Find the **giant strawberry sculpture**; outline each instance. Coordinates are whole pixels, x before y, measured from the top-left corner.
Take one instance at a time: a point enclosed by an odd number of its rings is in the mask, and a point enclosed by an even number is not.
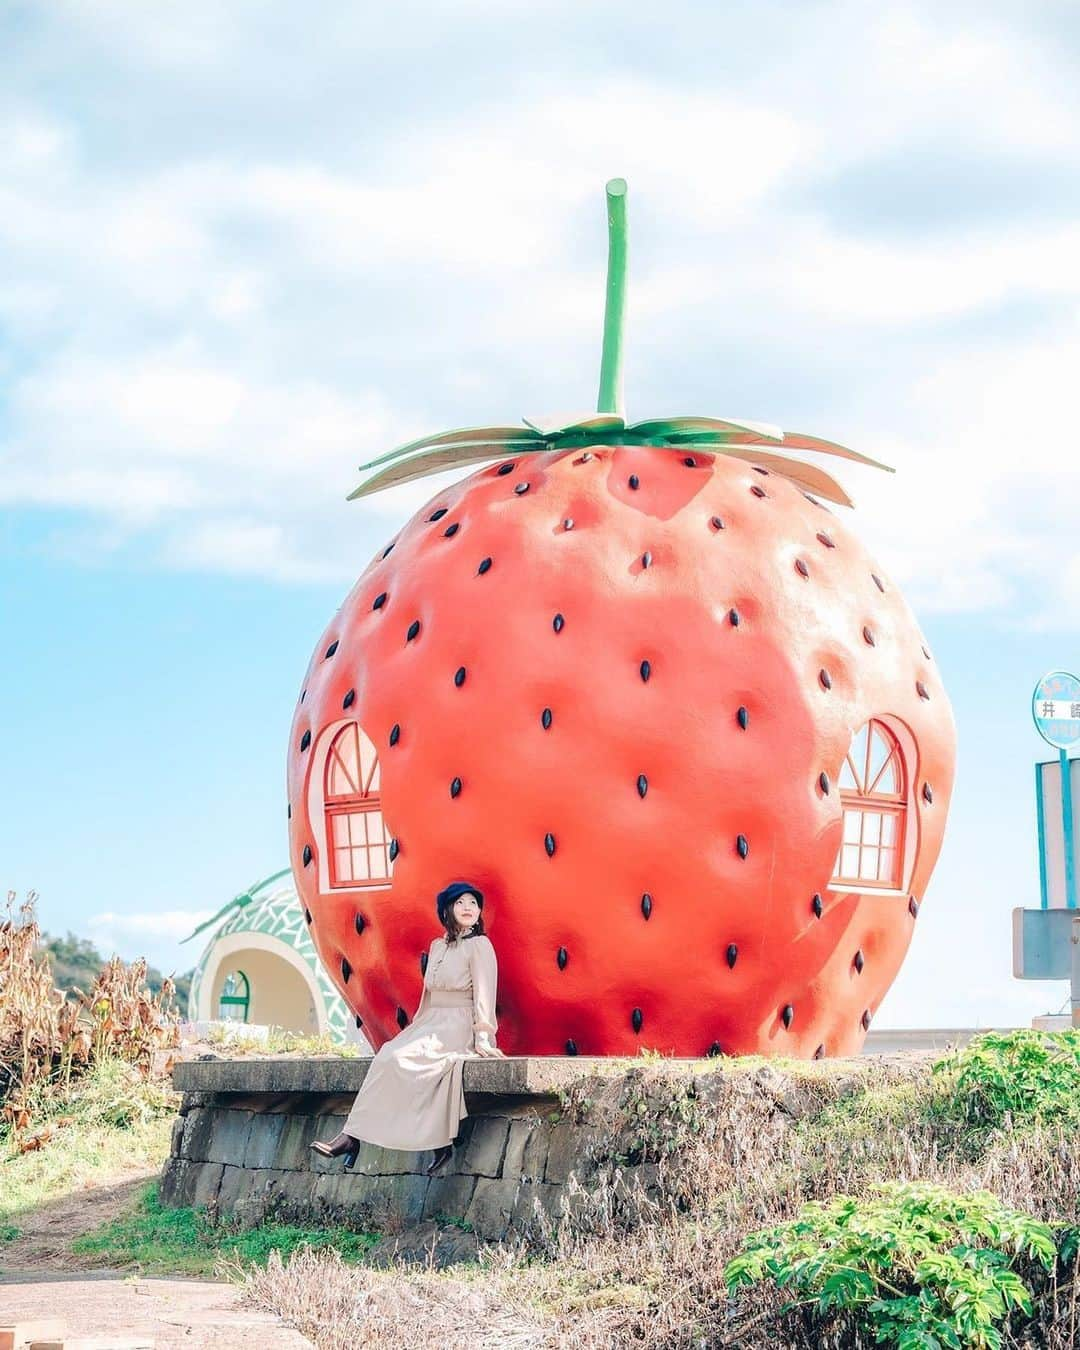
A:
[[[433,498],[372,561],[318,643],[293,722],[288,767],[292,864],[317,950],[370,1040],[378,1046],[402,1027],[417,1004],[438,889],[459,878],[478,885],[500,964],[499,1043],[509,1054],[764,1053],[813,1056],[855,1053],[906,952],[942,839],[954,771],[955,732],[949,703],[913,616],[898,589],[820,499],[852,504],[828,473],[783,454],[794,447],[874,463],[835,444],[765,426],[699,417],[627,424],[618,410],[625,255],[625,183],[609,183],[609,271],[599,414],[567,424],[470,429],[424,438],[373,462],[355,497],[452,466],[498,460]]]

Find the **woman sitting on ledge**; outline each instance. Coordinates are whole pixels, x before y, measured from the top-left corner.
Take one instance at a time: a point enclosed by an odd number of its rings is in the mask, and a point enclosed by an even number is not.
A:
[[[436,1150],[426,1174],[435,1173],[451,1156],[453,1142],[467,1113],[463,1089],[463,1061],[469,1056],[503,1057],[494,1042],[497,1026],[495,1014],[497,963],[494,948],[484,932],[482,916],[483,895],[475,886],[456,881],[438,894],[435,907],[446,934],[433,940],[429,950],[422,997],[414,1020],[376,1052],[342,1132],[329,1142],[316,1141],[311,1148],[328,1158],[345,1154],[347,1168],[354,1162],[361,1140],[396,1150],[417,1151]]]

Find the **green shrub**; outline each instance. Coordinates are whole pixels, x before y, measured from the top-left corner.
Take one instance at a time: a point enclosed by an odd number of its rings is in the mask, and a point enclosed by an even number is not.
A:
[[[724,1272],[729,1290],[769,1281],[795,1295],[783,1311],[808,1307],[823,1315],[846,1314],[877,1341],[906,1350],[971,1347],[994,1350],[1002,1344],[1000,1327],[1013,1311],[1032,1315],[1031,1291],[1014,1267],[1019,1260],[1050,1271],[1062,1255],[1051,1227],[1007,1207],[986,1191],[960,1196],[928,1183],[890,1183],[877,1186],[871,1196],[861,1199],[846,1196],[806,1204],[797,1219],[749,1237]]]
[[[1006,1033],[984,1033],[933,1065],[934,1074],[943,1075],[950,1086],[951,1108],[973,1125],[996,1129],[1009,1118],[1014,1123],[1049,1123],[1080,1120],[1080,1030],[1049,1032],[1020,1028]]]

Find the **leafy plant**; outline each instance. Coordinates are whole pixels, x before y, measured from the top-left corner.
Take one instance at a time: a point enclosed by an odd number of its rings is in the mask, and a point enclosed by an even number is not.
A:
[[[1080,1119],[1080,1031],[1047,1032],[1030,1029],[1019,1029],[1004,1033],[984,1033],[934,1064],[933,1073],[946,1077],[951,1089],[950,1108],[976,1126],[998,1128],[1010,1118],[1014,1123],[1027,1122],[1048,1123]]]
[[[729,1291],[768,1280],[796,1295],[784,1308],[809,1307],[824,1315],[848,1315],[879,1342],[905,1350],[961,1349],[996,1350],[1001,1344],[1001,1326],[1014,1311],[1031,1316],[1032,1294],[1014,1265],[1022,1259],[1050,1271],[1060,1255],[1051,1227],[1006,1206],[987,1191],[962,1196],[930,1183],[886,1183],[862,1200],[845,1195],[806,1204],[797,1219],[748,1237],[741,1252],[724,1269]]]

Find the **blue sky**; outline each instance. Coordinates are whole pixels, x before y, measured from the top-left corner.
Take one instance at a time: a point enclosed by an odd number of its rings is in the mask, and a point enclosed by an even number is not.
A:
[[[1029,721],[1030,689],[1046,669],[1080,667],[1080,472],[1073,449],[1073,390],[1080,363],[1080,96],[1074,78],[1080,19],[1067,4],[761,4],[749,6],[490,3],[288,6],[189,3],[170,13],[129,0],[16,4],[0,17],[0,522],[4,782],[0,851],[6,887],[39,890],[42,923],[181,970],[195,954],[177,942],[200,918],[285,860],[284,749],[293,703],[314,640],[373,551],[438,485],[429,482],[347,505],[357,463],[416,433],[593,405],[602,314],[604,179],[620,173],[630,181],[632,248],[626,387],[630,415],[697,413],[755,418],[835,438],[897,466],[896,476],[840,472],[858,505],[851,522],[909,597],[944,674],[958,722],[961,760],[947,839],[906,965],[878,1015],[878,1026],[1017,1023],[1062,1004],[1068,988],[1010,979],[1010,908],[1038,902],[1032,764],[1049,753]]]

